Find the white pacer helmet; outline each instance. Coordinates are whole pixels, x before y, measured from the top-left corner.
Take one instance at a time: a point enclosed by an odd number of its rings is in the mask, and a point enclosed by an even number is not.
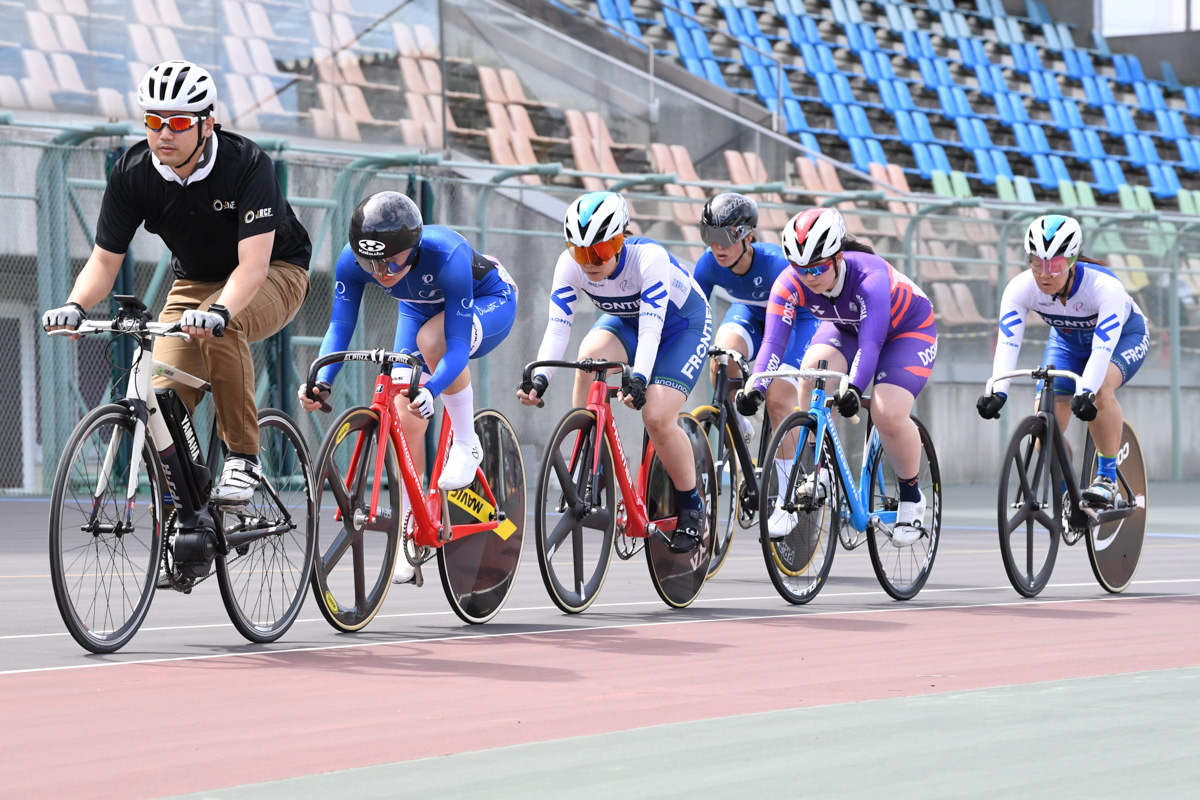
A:
[[[846,234],[845,221],[837,209],[820,207],[806,210],[796,215],[787,223],[782,232],[782,246],[786,257],[790,263],[798,267],[805,267],[815,261],[820,261],[834,255],[842,249]]]
[[[1025,251],[1027,255],[1046,260],[1058,257],[1073,257],[1080,254],[1083,236],[1080,224],[1074,218],[1063,215],[1052,214],[1043,216],[1034,220],[1029,227],[1025,241]]]
[[[567,242],[577,247],[590,247],[600,242],[609,241],[623,232],[630,222],[628,206],[624,198],[616,193],[603,191],[588,193],[580,197],[569,206],[564,221],[564,235]]]
[[[143,111],[184,112],[200,113],[210,108],[215,108],[217,98],[215,82],[208,71],[192,62],[175,60],[160,63],[152,67],[139,83],[137,95],[138,104]]]

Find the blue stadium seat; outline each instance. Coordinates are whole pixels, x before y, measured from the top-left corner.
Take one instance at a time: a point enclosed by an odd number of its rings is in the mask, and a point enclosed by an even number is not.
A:
[[[1122,185],[1128,185],[1123,171],[1119,163],[1115,160],[1110,158],[1106,162],[1112,182],[1115,187],[1119,187]]]
[[[1146,170],[1150,183],[1150,190],[1153,195],[1162,198],[1174,196],[1175,192],[1170,192],[1168,188],[1169,184],[1166,180],[1159,164],[1146,164]]]
[[[902,110],[896,110],[894,114],[897,130],[901,140],[905,144],[910,144],[920,140],[917,134],[909,112]]]
[[[1052,99],[1062,99],[1063,95],[1056,75],[1051,72],[1047,71],[1042,73],[1045,88],[1048,98]]]
[[[867,139],[865,142],[867,147],[869,163],[877,163],[887,167],[888,162],[884,151],[880,142],[874,139]]]
[[[1133,86],[1139,109],[1148,113],[1154,110],[1146,85],[1141,82],[1134,82]]]
[[[760,100],[773,113],[779,112],[778,99],[778,90],[772,71],[761,65],[757,64],[749,67],[754,84],[756,93]]]
[[[1079,159],[1087,161],[1093,156],[1083,131],[1079,129],[1069,129],[1068,133],[1071,142],[1072,148]]]
[[[815,76],[818,90],[818,94],[822,103],[828,106],[836,105],[840,102],[837,95],[837,90],[833,83],[833,78],[825,74],[818,74]]]
[[[962,87],[956,86],[952,88],[952,94],[957,109],[958,115],[963,116],[972,117],[976,115],[967,98],[965,90]]]
[[[861,53],[865,50],[858,25],[849,24],[844,27],[844,33],[847,39],[847,47],[856,54]]]
[[[1088,147],[1089,151],[1093,157],[1104,158],[1108,157],[1101,141],[1097,130],[1093,128],[1088,128],[1083,131]]]
[[[978,173],[980,181],[986,185],[993,185],[996,179],[995,168],[992,160],[990,151],[983,148],[976,148],[972,152],[976,165],[976,172]]]
[[[1123,132],[1138,132],[1138,129],[1132,117],[1129,107],[1124,105],[1117,105],[1116,108],[1117,113],[1121,120],[1123,128]]]
[[[1051,152],[1051,149],[1046,138],[1043,127],[1039,125],[1031,124],[1029,130],[1035,153],[1044,154]]]
[[[691,30],[692,40],[698,57],[704,60],[717,60],[711,49],[707,34],[704,29],[696,28]]]
[[[871,83],[877,83],[880,81],[875,54],[874,53],[861,53],[861,65],[863,69],[863,76]]]
[[[1011,166],[1004,152],[998,149],[993,149],[990,153],[993,163],[993,170],[996,175],[1005,177],[1013,181],[1014,175]]]
[[[836,104],[831,107],[837,135],[841,138],[848,141],[851,138],[857,136],[854,123],[847,108],[844,105]]]
[[[859,23],[858,27],[863,44],[864,49],[872,51],[879,51],[880,49],[875,33],[874,28],[867,23]]]
[[[979,64],[986,64],[990,63],[983,41],[977,38],[971,37],[970,40],[975,53],[975,61]]]
[[[1092,77],[1082,77],[1081,83],[1085,93],[1086,102],[1091,106],[1105,106],[1102,100],[1096,83],[1096,79]]]
[[[1064,180],[1069,182],[1073,180],[1072,176],[1066,166],[1062,157],[1058,155],[1050,155],[1049,160],[1053,173],[1056,179],[1056,184]]]
[[[1051,113],[1051,117],[1055,127],[1061,130],[1069,130],[1073,127],[1068,118],[1062,101],[1058,99],[1053,99],[1049,101],[1049,106]]]
[[[965,67],[969,68],[973,68],[977,62],[975,49],[970,38],[964,37],[959,37],[956,41],[956,45],[959,52],[960,60]]]
[[[923,143],[914,143],[911,147],[914,157],[918,174],[924,179],[929,179],[935,167],[927,145]]]
[[[784,21],[790,41],[796,49],[800,49],[803,45],[812,43],[806,38],[801,18],[789,13],[785,14],[781,13],[780,16]]]
[[[1090,163],[1093,174],[1093,180],[1091,184],[1096,190],[1102,194],[1112,194],[1116,192],[1116,186],[1113,185],[1111,175],[1107,167],[1107,161],[1099,159],[1092,159]]]
[[[975,0],[977,17],[978,16],[983,19],[991,19],[993,16],[990,0]]]
[[[1139,58],[1133,54],[1127,54],[1125,58],[1128,68],[1131,80],[1146,81]]]
[[[1096,74],[1093,62],[1089,53],[1083,50],[1074,51],[1078,59],[1079,63],[1081,76],[1086,77],[1094,77]]]
[[[1010,104],[1010,96],[1006,94],[993,94],[992,99],[997,112],[997,116],[1001,122],[1007,125],[1013,125],[1016,120],[1014,120]]]
[[[794,97],[784,97],[783,102],[783,106],[784,116],[786,121],[788,134],[793,134],[810,131],[811,129],[804,115],[800,102]]]
[[[800,133],[800,141],[801,145],[817,153],[821,152],[818,141],[813,133]]]
[[[1051,190],[1056,188],[1058,184],[1058,180],[1050,163],[1048,156],[1042,153],[1035,153],[1032,157],[1033,164],[1036,172],[1036,181],[1044,190]],[[1032,175],[1031,180],[1035,179]]]
[[[897,80],[890,57],[885,53],[881,51],[873,52],[876,62],[876,67],[881,79],[890,80]]]
[[[1123,124],[1115,106],[1111,105],[1103,105],[1103,111],[1106,125],[1109,131],[1115,135],[1119,135],[1124,132]]]
[[[1200,116],[1200,89],[1195,86],[1184,86],[1183,92],[1187,107],[1188,113],[1192,116]]]
[[[877,85],[877,89],[880,95],[881,103],[886,110],[894,112],[901,109],[892,82],[888,80],[880,80]]]
[[[1177,174],[1173,166],[1165,164],[1161,167],[1164,178],[1166,179],[1168,191],[1167,196],[1172,197],[1176,196],[1182,187]]]
[[[936,90],[938,86],[942,85],[941,80],[933,61],[922,57],[917,60],[921,79],[927,89]]]
[[[1011,45],[1013,41],[1008,25],[1007,19],[998,17],[993,18],[993,25],[997,40],[1001,45]]]
[[[836,74],[840,72],[833,57],[831,48],[827,45],[823,43],[819,45],[815,45],[823,72],[830,74]]]
[[[1062,103],[1071,127],[1086,127],[1078,107],[1074,100],[1063,98]]]
[[[684,21],[677,11],[675,0],[662,0],[664,20],[667,27],[673,32],[677,29],[685,28]]]
[[[912,98],[911,93],[906,83],[897,80],[891,83],[896,94],[897,100],[899,107],[908,110],[912,110],[916,108],[915,103]]]
[[[817,44],[824,43],[814,18],[806,14],[799,14],[803,28],[806,40],[813,44]]]
[[[1132,80],[1125,56],[1122,54],[1113,54],[1112,61],[1116,74],[1116,78],[1120,83],[1129,84]]]
[[[1147,164],[1156,164],[1162,162],[1152,138],[1146,134],[1141,134],[1137,137]]]
[[[1182,86],[1178,78],[1175,70],[1171,62],[1163,59],[1160,64],[1164,84],[1167,91],[1174,93],[1178,93],[1182,91]]]
[[[979,147],[990,149],[994,147],[990,134],[984,121],[977,117],[971,119],[974,136],[974,140]]]
[[[1140,140],[1136,134],[1124,134],[1122,137],[1126,150],[1129,161],[1135,165],[1140,166],[1144,165],[1147,161],[1145,154],[1143,153]]]
[[[683,17],[683,25],[689,29],[702,30],[701,24],[696,18],[696,11],[691,0],[676,0],[676,6],[682,14],[687,15]]]
[[[1041,102],[1048,102],[1049,98],[1045,85],[1042,73],[1034,71],[1027,74],[1031,85],[1031,91],[1035,99]]]
[[[1035,150],[1028,126],[1024,123],[1014,123],[1012,127],[1016,141],[1016,145],[1020,152],[1028,154],[1035,152]]]
[[[854,137],[849,140],[850,153],[853,161],[856,168],[863,172],[869,172],[869,155],[865,144],[861,138]]]
[[[720,66],[717,62],[710,60],[704,60],[702,63],[704,67],[705,73],[709,81],[720,88],[728,88],[727,84],[721,71]]]
[[[1179,160],[1185,167],[1189,171],[1194,172],[1200,170],[1200,161],[1192,139],[1181,138],[1176,141],[1176,146],[1179,153]]]
[[[924,112],[918,111],[910,111],[911,117],[918,141],[931,142],[937,141],[928,117]]]
[[[1150,97],[1151,107],[1154,109],[1163,109],[1168,108],[1162,92],[1162,88],[1156,83],[1148,83],[1146,85]]]
[[[962,147],[968,149],[973,149],[981,145],[974,139],[974,131],[971,118],[960,116],[955,118],[955,125],[958,133],[959,141]]]
[[[673,30],[673,34],[680,57],[684,59],[691,59],[699,61],[700,59],[689,31],[681,26]]]
[[[943,115],[948,118],[954,118],[960,115],[957,106],[957,102],[954,96],[952,87],[937,87],[937,92]]]
[[[1042,27],[1043,37],[1047,49],[1054,51],[1059,51],[1063,48],[1059,40],[1057,28],[1051,24],[1044,24]]]
[[[1010,44],[1009,48],[1013,61],[1013,68],[1017,71],[1023,73],[1028,73],[1030,69],[1025,48],[1020,45]]]
[[[853,105],[848,107],[856,135],[865,139],[870,138],[879,138],[873,130],[864,108],[858,105]]]
[[[944,149],[940,144],[928,144],[929,152],[933,161],[934,168],[942,171],[948,174],[953,171],[948,158]]]
[[[938,85],[954,85],[955,82],[950,72],[948,62],[944,59],[936,57],[933,61],[938,79]]]
[[[992,83],[991,72],[991,67],[979,66],[974,69],[977,81],[977,87],[980,92],[986,95],[991,95],[996,93]]]
[[[1112,54],[1111,50],[1103,34],[1099,29],[1093,29],[1091,33],[1094,47],[1098,54],[1106,58],[1111,58]]]
[[[1078,80],[1082,77],[1082,73],[1078,55],[1074,50],[1064,50],[1062,54],[1063,55],[1065,71],[1070,78]]]
[[[806,73],[812,76],[817,77],[825,73],[821,65],[819,55],[814,45],[804,43],[799,48]]]
[[[852,89],[847,75],[840,73],[832,76],[833,84],[837,93],[838,102],[848,104],[857,104],[858,101]]]
[[[995,92],[1008,92],[1009,90],[1001,65],[992,65],[990,69],[992,86]]]

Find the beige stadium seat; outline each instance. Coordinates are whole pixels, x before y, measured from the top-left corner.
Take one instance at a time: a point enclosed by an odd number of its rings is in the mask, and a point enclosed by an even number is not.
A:
[[[935,317],[939,326],[948,328],[959,327],[971,324],[960,311],[957,301],[949,284],[942,282],[930,284],[933,296],[931,298],[935,313]]]
[[[25,15],[30,39],[35,49],[45,52],[56,52],[64,49],[60,43],[49,16],[45,13],[38,11],[26,11]]]
[[[278,90],[268,77],[261,75],[254,75],[249,78],[250,87],[259,105],[258,111],[265,113],[287,116],[297,116],[299,112],[289,110],[285,108],[279,98]]]
[[[528,138],[519,131],[513,129],[509,134],[512,144],[513,152],[518,164],[523,165],[530,165],[540,163]],[[539,175],[521,175],[520,180],[524,183],[530,185],[541,185],[542,181]]]
[[[587,112],[585,115],[592,137],[601,141],[611,150],[621,150],[628,151],[645,149],[645,145],[636,143],[616,143],[611,136],[606,122],[598,112]]]
[[[149,27],[155,27],[168,24],[162,20],[155,5],[154,0],[130,0],[134,15],[138,22]]]
[[[135,60],[141,64],[150,65],[156,64],[167,59],[162,58],[149,28],[138,24],[129,24],[127,28],[129,41]],[[141,76],[133,80],[135,85]],[[148,67],[142,71],[143,76]]]
[[[392,22],[392,31],[398,54],[400,56],[411,58],[420,58],[420,51],[417,45],[411,28],[406,24],[402,22]]]
[[[330,19],[333,41],[335,49],[349,48],[358,45],[358,34],[349,18],[345,15],[340,13],[330,13]]]
[[[508,135],[513,128],[512,123],[505,106],[497,102],[487,102],[485,105],[489,123],[489,127],[493,127]]]
[[[243,40],[234,36],[226,36],[222,38],[225,52],[231,70],[236,73],[248,76],[260,73],[255,67],[250,57]]]
[[[243,9],[243,4],[234,0],[222,0],[222,5],[223,15],[227,29],[234,32],[244,35],[249,35],[251,32],[251,27]]]
[[[506,105],[510,102],[497,73],[494,68],[484,65],[477,65],[477,71],[483,97],[486,102],[495,102]]]
[[[338,138],[344,141],[361,141],[361,135],[357,125],[354,120],[348,113],[338,111],[335,115],[335,125]]]
[[[310,118],[312,122],[314,135],[318,138],[327,139],[333,139],[336,135],[336,130],[334,120],[333,113],[324,108],[314,107],[310,111]]]
[[[321,102],[321,107],[335,114],[340,113],[347,114],[347,110],[342,98],[335,85],[326,83],[317,83],[316,88],[318,96]]]
[[[160,54],[164,60],[186,60],[185,56],[172,29],[162,26],[153,29],[153,34]]]
[[[27,105],[18,81],[15,77],[8,75],[0,75],[0,107],[13,110],[26,109]]]
[[[961,282],[951,283],[951,289],[958,306],[959,311],[968,324],[984,326],[989,326],[993,323],[979,312],[972,293],[968,285]]]
[[[466,137],[486,137],[486,131],[478,129],[460,127],[456,122],[449,106],[444,109],[445,117],[445,127],[447,132]],[[441,105],[436,103],[435,107],[440,111]],[[436,117],[437,112],[434,112]]]
[[[557,107],[557,103],[532,100],[526,97],[519,77],[515,71],[509,68],[505,68],[498,71],[501,83],[510,103],[516,103],[532,107]]]
[[[46,54],[37,50],[22,49],[21,54],[27,78],[34,85],[41,88],[46,92],[51,93],[61,90]]]
[[[272,76],[283,74],[278,68],[274,56],[265,40],[258,38],[249,38],[244,40],[248,54],[256,71],[261,74]],[[289,73],[289,77],[300,77],[294,75]]]
[[[759,239],[779,244],[779,233],[789,220],[791,215],[786,208],[763,208],[760,212],[760,227],[766,234]],[[753,151],[744,151],[743,156],[754,183],[765,183],[770,182],[770,178],[758,153]],[[783,204],[783,198],[777,193],[763,193],[762,198],[766,203]]]
[[[335,56],[335,60],[345,82],[359,86],[391,91],[401,91],[401,87],[397,85],[368,81],[363,73],[358,56],[352,50],[342,50]]]
[[[20,88],[26,99],[27,107],[33,110],[48,111],[52,112],[56,110],[50,90],[45,85],[27,77],[20,79]]]
[[[861,236],[867,232],[859,214],[855,213],[856,205],[851,201],[836,204],[845,221],[847,232],[855,236]],[[836,170],[830,162],[822,160],[817,163],[817,170],[821,178],[824,188],[831,193],[841,193],[845,191]]]
[[[244,29],[256,37],[268,40],[278,40],[308,43],[308,39],[299,39],[291,37],[280,37],[276,35],[269,17],[262,4],[255,2],[247,2],[242,5],[245,12],[245,18],[248,23],[248,29]]]
[[[243,116],[257,111],[258,102],[245,76],[234,73],[226,73],[224,77],[226,93],[224,99],[235,119],[239,119]]]
[[[89,89],[84,82],[73,57],[66,53],[52,53],[50,59],[58,84],[62,90],[82,94],[89,94]]]
[[[526,107],[518,104],[509,104],[506,110],[511,120],[513,129],[523,132],[534,144],[551,145],[569,145],[569,140],[565,138],[543,136],[537,133]]]
[[[405,90],[425,95],[433,93],[427,84],[424,76],[416,60],[403,57],[398,59]]]
[[[75,17],[65,14],[55,14],[54,19],[54,25],[63,50],[82,55],[102,55],[92,51],[85,40]],[[102,54],[112,57],[117,57],[116,54]]]
[[[428,26],[421,24],[413,25],[413,32],[416,45],[421,56],[425,58],[437,60],[441,58],[441,51],[436,37],[433,32]]]
[[[368,125],[396,127],[399,122],[395,120],[384,120],[375,117],[369,108],[362,90],[359,86],[344,83],[340,88],[345,107],[355,122],[361,125]]]
[[[582,111],[575,109],[565,109],[565,117],[568,127],[569,137],[574,138],[579,138],[590,142],[593,138],[590,126],[587,123],[585,115]]]
[[[119,121],[129,119],[121,93],[117,90],[100,86],[97,90],[97,100],[101,115],[110,120]]]

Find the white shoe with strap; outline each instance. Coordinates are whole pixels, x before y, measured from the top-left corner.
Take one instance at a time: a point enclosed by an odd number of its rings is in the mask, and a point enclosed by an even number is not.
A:
[[[439,480],[439,489],[446,491],[460,489],[471,484],[476,476],[476,472],[482,461],[483,453],[481,444],[476,437],[475,441],[463,442],[455,441],[450,448],[446,463]]]
[[[220,481],[211,496],[213,501],[223,505],[243,505],[248,503],[263,479],[261,468],[258,463],[239,457],[226,458]]]
[[[901,501],[898,505],[896,523],[893,527],[890,538],[894,547],[905,547],[910,546],[919,540],[923,534],[923,520],[926,509],[926,500],[922,492],[918,502],[909,502]]]

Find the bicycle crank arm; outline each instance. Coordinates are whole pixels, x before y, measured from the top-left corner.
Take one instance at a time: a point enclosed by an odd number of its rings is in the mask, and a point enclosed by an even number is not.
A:
[[[262,522],[255,526],[248,525],[238,527],[225,533],[227,547],[232,550],[269,536],[282,534],[294,529],[294,525],[284,522],[262,527]]]

